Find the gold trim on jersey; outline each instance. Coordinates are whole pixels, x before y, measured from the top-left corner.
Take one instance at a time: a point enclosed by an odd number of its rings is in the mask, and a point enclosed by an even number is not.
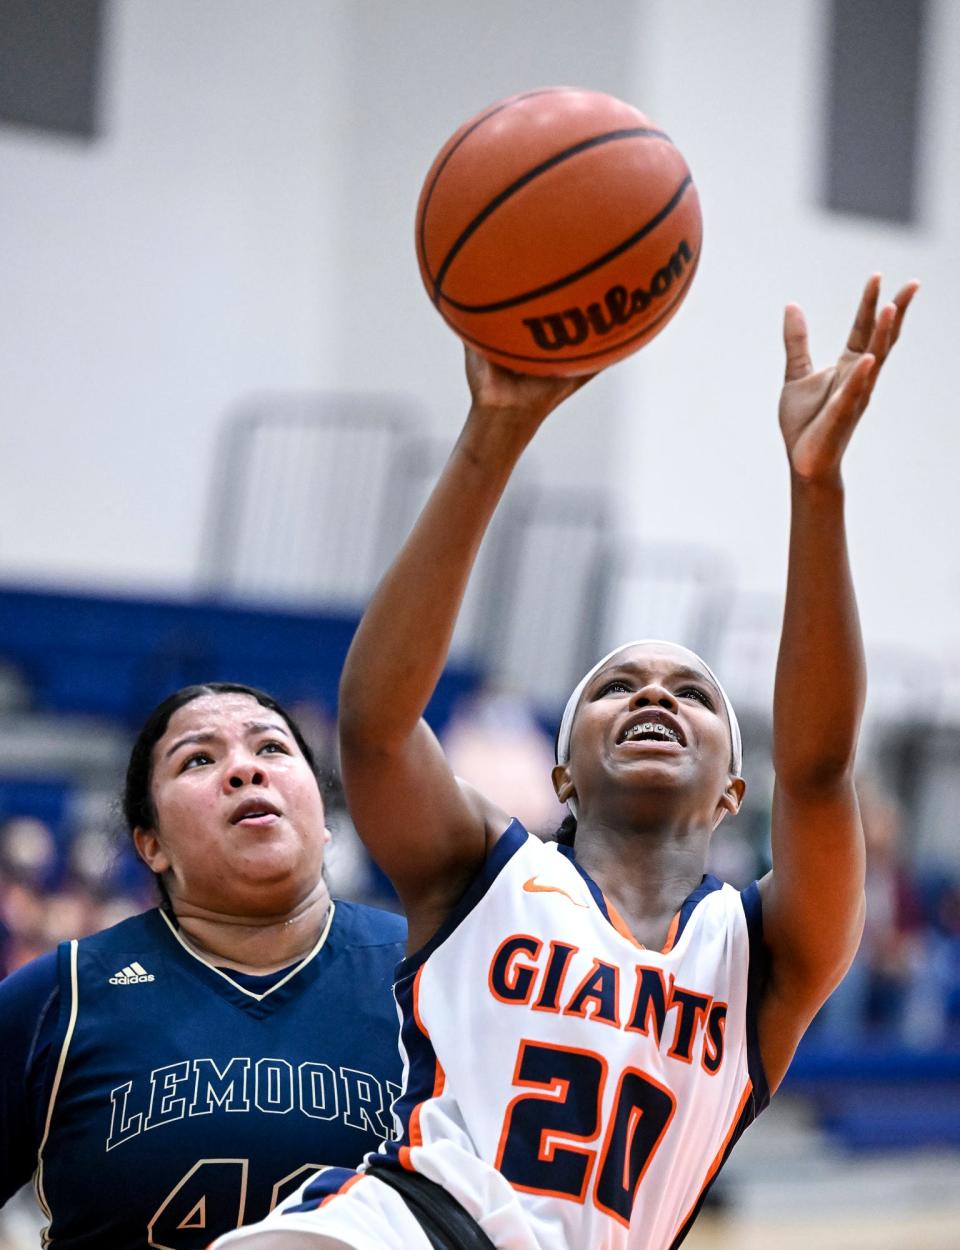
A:
[[[34,1188],[39,1205],[49,1224],[42,1231],[41,1238],[43,1247],[50,1245],[49,1232],[53,1219],[52,1213],[43,1190],[43,1152],[49,1136],[54,1108],[78,1014],[78,942],[75,938],[70,944],[71,1009],[67,1028],[61,1048],[58,1064],[50,1095],[43,1136],[37,1154],[37,1166],[34,1176]]]
[[[291,980],[315,957],[326,942],[333,920],[335,909],[335,902],[331,900],[323,928],[315,945],[308,954],[279,981],[263,993],[259,994],[245,988],[226,972],[210,962],[193,949],[170,919],[165,910],[160,909],[160,915],[177,941],[189,955],[227,981],[235,988],[256,1001],[261,1001]]]

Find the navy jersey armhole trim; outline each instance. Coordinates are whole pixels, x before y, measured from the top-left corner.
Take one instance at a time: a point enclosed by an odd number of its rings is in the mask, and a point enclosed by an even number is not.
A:
[[[702,1190],[692,1211],[670,1245],[669,1250],[678,1250],[696,1221],[709,1192],[739,1139],[755,1117],[749,1100],[739,1118],[718,1166],[709,1181]]]
[[[454,931],[483,898],[505,866],[530,836],[524,827],[515,818],[509,824],[494,846],[461,898],[428,942],[402,960],[397,966],[395,975],[398,981],[416,972],[428,958]]]
[[[677,931],[673,940],[673,947],[677,944],[698,904],[709,895],[723,888],[723,881],[711,874],[705,874],[700,883],[687,897],[681,906]]]
[[[54,1071],[59,1061],[60,1052],[67,1033],[73,1008],[72,953],[70,940],[59,943],[57,950],[57,976],[59,1003],[56,1025],[56,1047],[50,1051]]]
[[[755,882],[739,893],[746,920],[749,940],[749,960],[746,1019],[748,1071],[754,1088],[753,1115],[758,1115],[768,1104],[770,1099],[769,1088],[762,1061],[759,1039],[759,1011],[766,975],[766,950],[763,940],[762,904],[759,883]]]
[[[604,917],[608,922],[612,923],[605,897],[597,884],[577,860],[574,846],[566,844],[557,844],[557,851],[567,859],[575,868],[587,886],[594,901]]]

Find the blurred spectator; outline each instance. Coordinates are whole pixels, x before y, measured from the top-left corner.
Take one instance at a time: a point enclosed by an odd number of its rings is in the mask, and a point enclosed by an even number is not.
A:
[[[86,828],[78,831],[71,841],[67,859],[69,877],[76,883],[83,886],[93,894],[106,895],[112,892],[116,886],[115,880],[119,865],[117,837],[99,828]]]
[[[939,874],[928,882],[925,892],[928,902],[927,926],[923,961],[911,986],[906,1009],[905,1027],[906,1039],[913,1046],[923,1048],[936,1047],[949,1040],[960,1040],[960,883],[954,877]]]
[[[390,883],[374,864],[356,833],[346,807],[339,771],[338,746],[336,721],[322,704],[313,700],[301,700],[292,705],[291,710],[314,754],[320,774],[326,820],[332,839],[324,854],[324,874],[333,895],[347,898],[365,904],[398,909],[398,903]]]
[[[553,791],[551,772],[555,762],[552,741],[537,721],[529,705],[520,694],[500,686],[488,685],[458,703],[442,736],[442,745],[454,773],[463,780],[483,790],[486,796],[506,813],[519,819],[527,829],[541,836],[548,836],[556,830],[566,813]]]
[[[31,816],[19,816],[7,820],[0,831],[0,872],[6,877],[40,888],[49,883],[57,864],[57,848],[52,832],[43,821]]]
[[[46,930],[48,903],[48,889],[57,866],[57,851],[53,835],[43,821],[32,817],[14,817],[5,822],[0,831],[0,934],[3,944],[0,953],[0,970],[5,975],[49,948]]]
[[[150,903],[146,890],[131,890],[125,879],[129,875],[125,861],[126,849],[120,850],[114,836],[98,829],[83,830],[73,838],[64,860],[59,854],[53,835],[43,821],[23,815],[9,820],[0,831],[0,976],[6,975],[64,940],[82,937],[145,909]]]
[[[855,1038],[865,1030],[881,1032],[899,1040],[903,1036],[912,982],[920,968],[923,950],[922,911],[918,890],[902,848],[903,815],[899,803],[872,778],[862,779],[857,785],[866,849],[865,897],[866,907],[864,930],[860,948],[851,968],[820,1014],[821,1034],[841,1040]]]
[[[154,903],[145,875],[143,889],[137,894],[124,887],[125,863],[129,840],[99,828],[87,828],[79,831],[71,841],[66,861],[64,881],[51,900],[48,934],[50,947],[64,940],[90,934],[139,912]]]
[[[745,888],[760,875],[757,854],[744,829],[737,824],[724,822],[713,834],[707,858],[707,871],[740,889]]]
[[[15,970],[47,949],[46,923],[48,899],[35,887],[18,880],[5,880],[0,888],[0,915],[2,919],[4,934],[4,946],[2,961],[5,975]]]

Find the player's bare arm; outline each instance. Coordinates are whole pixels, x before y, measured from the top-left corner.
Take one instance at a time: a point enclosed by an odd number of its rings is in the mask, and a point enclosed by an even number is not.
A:
[[[399,893],[409,917],[412,950],[428,938],[480,866],[490,846],[507,825],[509,819],[470,788],[457,783],[423,714],[444,666],[462,597],[483,535],[518,459],[546,416],[584,380],[521,376],[493,365],[467,349],[467,373],[472,402],[467,420],[450,458],[418,522],[372,598],[348,654],[341,681],[339,720],[344,786],[356,827]]]
[[[779,415],[790,467],[791,521],[787,590],[775,688],[773,754],[776,777],[772,823],[773,872],[762,882],[765,939],[770,955],[770,977],[759,1024],[763,1059],[772,1090],[782,1078],[804,1029],[846,970],[855,954],[863,925],[864,845],[854,786],[854,760],[866,685],[862,641],[846,546],[841,461],[919,284],[911,282],[877,312],[881,277],[874,275],[868,281],[845,349],[834,366],[814,373],[803,312],[795,304],[787,307],[784,320],[786,368]]]

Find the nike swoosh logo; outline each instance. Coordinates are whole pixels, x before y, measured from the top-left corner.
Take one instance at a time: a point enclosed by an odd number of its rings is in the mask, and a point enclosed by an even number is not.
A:
[[[565,890],[554,885],[540,884],[535,876],[525,881],[522,887],[524,891],[534,893],[543,892],[545,893],[550,892],[557,893],[563,896],[576,906],[582,908],[586,909],[588,905],[577,900]]]

